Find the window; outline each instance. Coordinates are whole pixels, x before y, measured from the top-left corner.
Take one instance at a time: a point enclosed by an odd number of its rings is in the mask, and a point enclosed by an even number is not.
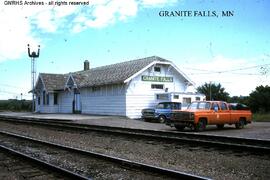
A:
[[[181,109],[181,104],[179,103],[173,103],[172,106],[173,106],[172,109]]]
[[[221,110],[227,110],[227,107],[225,103],[222,103],[221,106]]]
[[[164,89],[164,85],[162,84],[151,84],[151,88],[154,89]]]
[[[210,109],[210,103],[208,102],[193,102],[193,104],[192,102],[188,108],[189,109]]]
[[[49,105],[49,92],[46,96],[47,103],[45,104]]]
[[[190,104],[191,102],[191,98],[185,98],[184,96],[183,100],[183,104]]]
[[[196,99],[195,97],[196,101],[200,101],[200,97],[196,97]]]
[[[54,93],[54,105],[57,105],[58,103],[58,93]]]
[[[43,99],[43,105],[45,105],[46,99],[46,92],[44,90],[42,95]]]
[[[172,107],[173,106],[169,103],[160,103],[155,107],[158,109],[171,109]]]
[[[158,94],[156,96],[158,101],[159,100],[168,100],[169,99],[169,95],[167,94]]]
[[[179,99],[179,95],[174,95],[174,99]]]
[[[219,109],[219,107],[217,103],[213,103],[212,106],[212,108],[210,109],[215,110],[215,107],[218,111]]]
[[[157,72],[161,72],[161,68],[156,66],[155,68],[154,66],[154,71]]]
[[[38,105],[40,105],[40,96],[38,96]]]

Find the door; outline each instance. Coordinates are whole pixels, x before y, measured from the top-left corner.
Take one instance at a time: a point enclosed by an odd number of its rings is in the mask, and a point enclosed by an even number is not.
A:
[[[219,114],[220,114],[220,119],[222,122],[222,124],[230,123],[231,118],[230,116],[230,112],[229,108],[228,108],[226,103],[225,102],[221,102],[221,106],[220,104],[221,110]]]
[[[209,117],[209,124],[217,124],[221,123],[220,120],[220,113],[219,115],[220,108],[218,103],[217,102],[213,102],[211,106]]]
[[[81,113],[81,103],[80,92],[76,89],[74,89],[74,93],[73,108],[73,113],[78,114],[76,113]]]

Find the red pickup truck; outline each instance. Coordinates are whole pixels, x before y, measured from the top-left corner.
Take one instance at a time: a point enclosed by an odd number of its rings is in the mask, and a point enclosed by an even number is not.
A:
[[[177,130],[182,130],[186,127],[190,127],[196,131],[204,131],[207,125],[216,125],[219,129],[223,128],[225,124],[235,124],[236,128],[240,129],[249,123],[251,123],[252,115],[251,111],[244,105],[233,103],[235,104],[229,104],[225,102],[221,101],[197,101],[191,103],[187,110],[175,110],[172,112],[171,119],[165,122],[166,124],[172,127],[174,126]]]

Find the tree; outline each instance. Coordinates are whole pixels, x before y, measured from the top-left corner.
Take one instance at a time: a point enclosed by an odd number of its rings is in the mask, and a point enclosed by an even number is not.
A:
[[[222,87],[220,83],[217,84],[213,83],[206,83],[203,85],[198,87],[197,90],[200,93],[205,94],[206,98],[206,100],[216,100],[227,101],[229,98],[229,93],[228,93],[224,90],[226,89]]]
[[[252,91],[252,93],[250,93],[249,100],[249,105],[251,109],[253,112],[257,112],[261,113],[270,112],[270,86],[266,85],[267,86],[261,86],[263,85],[256,87],[255,91]]]
[[[232,98],[231,96],[227,102],[232,103],[239,103],[247,105],[249,105],[249,101],[247,100],[249,100],[249,96],[232,96]]]

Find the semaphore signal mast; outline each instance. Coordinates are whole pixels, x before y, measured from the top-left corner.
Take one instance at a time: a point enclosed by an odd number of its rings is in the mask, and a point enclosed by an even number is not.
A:
[[[28,43],[28,55],[31,59],[31,74],[32,84],[31,82],[32,86],[32,112],[36,111],[35,110],[35,103],[34,99],[35,100],[34,95],[35,93],[34,94],[34,89],[36,78],[36,66],[35,59],[39,57],[40,51],[40,45],[38,45],[38,51],[37,53],[33,51],[34,52],[30,53],[30,46]]]

